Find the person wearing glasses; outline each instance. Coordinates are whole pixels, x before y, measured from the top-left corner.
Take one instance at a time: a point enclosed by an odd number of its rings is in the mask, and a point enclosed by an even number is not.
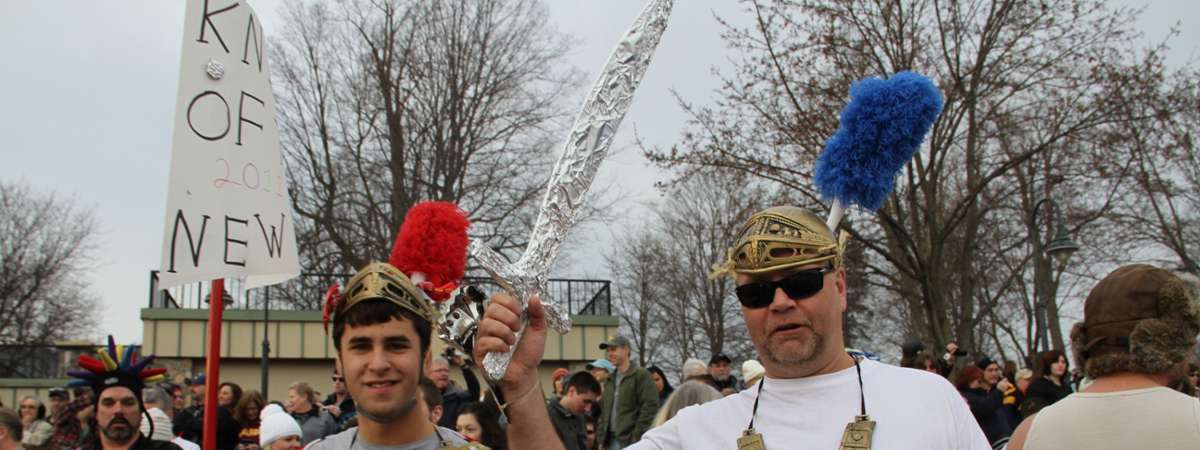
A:
[[[331,379],[333,386],[333,392],[324,399],[323,404],[327,412],[334,417],[339,429],[346,429],[346,423],[356,415],[355,404],[347,389],[344,379],[339,370],[335,367]]]
[[[842,258],[845,240],[836,239],[823,220],[802,208],[785,206],[766,209],[751,216],[739,232],[720,274],[733,275],[747,330],[767,374],[753,389],[680,411],[674,418],[644,434],[632,449],[788,449],[792,448],[949,449],[985,450],[991,448],[963,400],[944,378],[927,372],[856,359],[844,351],[843,316],[846,309],[847,281]],[[529,320],[519,343],[515,332],[521,328],[521,310],[516,299],[504,294],[495,294],[481,322],[474,354],[477,360],[490,352],[504,351],[516,344],[514,355],[499,385],[508,402],[510,448],[560,449],[540,398],[523,395],[537,384],[536,369],[544,349],[547,330],[545,311],[537,298],[530,299],[527,311]]]
[[[23,436],[21,443],[24,450],[36,450],[50,447],[46,446],[55,429],[46,419],[46,408],[40,400],[33,396],[25,396],[19,403],[19,413],[23,429]]]

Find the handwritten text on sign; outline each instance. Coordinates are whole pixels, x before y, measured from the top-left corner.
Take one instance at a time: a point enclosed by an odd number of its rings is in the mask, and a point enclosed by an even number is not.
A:
[[[299,271],[291,211],[280,153],[274,103],[269,80],[270,66],[264,49],[265,39],[258,17],[243,0],[188,0],[185,22],[179,88],[177,98],[160,280],[161,288],[192,282],[231,277],[246,277],[248,288],[272,284],[294,277]]]

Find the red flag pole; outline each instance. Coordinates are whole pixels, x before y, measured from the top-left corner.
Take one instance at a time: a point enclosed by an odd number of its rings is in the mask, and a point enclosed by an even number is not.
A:
[[[222,316],[224,304],[224,279],[214,279],[212,283],[209,302],[208,337],[208,347],[205,370],[205,394],[203,420],[203,450],[216,450],[217,446],[216,442],[220,351],[222,323]]]

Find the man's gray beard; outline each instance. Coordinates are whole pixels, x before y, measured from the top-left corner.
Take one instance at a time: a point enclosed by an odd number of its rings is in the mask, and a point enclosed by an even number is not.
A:
[[[416,397],[398,408],[382,414],[377,414],[372,412],[360,405],[357,410],[357,414],[377,423],[391,423],[413,411],[417,403]]]
[[[723,374],[725,375],[714,376],[714,378],[718,381],[723,382],[727,381],[730,377],[730,375],[728,374]]]
[[[102,432],[105,437],[117,443],[125,443],[130,441],[140,432],[138,428],[134,426],[121,416],[118,416],[113,418],[107,426],[102,428]],[[115,430],[110,428],[119,420],[124,423],[125,427],[123,430]]]
[[[780,355],[774,351],[769,340],[764,347],[765,353],[764,358],[775,364],[783,366],[800,366],[812,361],[818,355],[825,344],[823,336],[814,332],[813,331],[813,338],[810,342],[811,346],[803,351],[799,355],[793,356]]]

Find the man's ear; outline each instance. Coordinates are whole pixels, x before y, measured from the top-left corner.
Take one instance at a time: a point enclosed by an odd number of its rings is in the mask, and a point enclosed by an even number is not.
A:
[[[843,314],[847,309],[847,287],[846,272],[844,267],[837,269],[835,277],[835,284],[839,300],[839,309]]]

